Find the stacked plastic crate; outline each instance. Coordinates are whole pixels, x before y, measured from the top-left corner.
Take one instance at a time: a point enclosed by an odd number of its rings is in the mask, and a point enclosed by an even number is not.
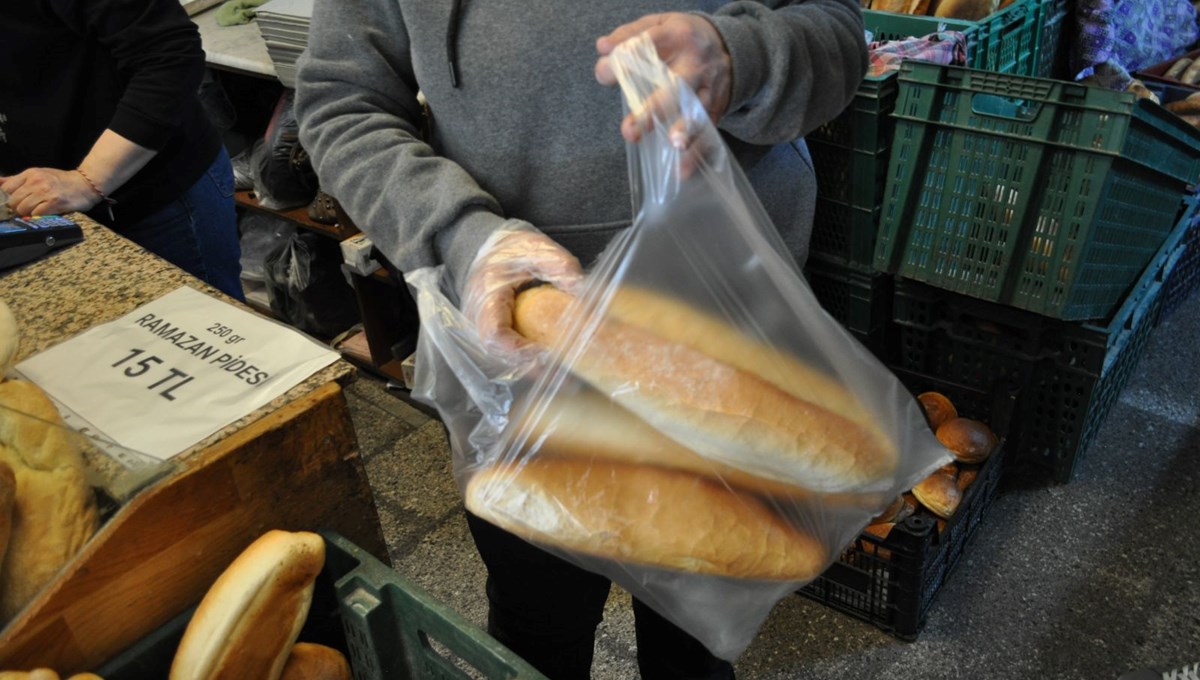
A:
[[[1169,115],[1130,96],[1037,77],[1061,75],[1060,36],[1067,12],[1066,0],[1020,0],[976,25],[957,26],[937,19],[867,12],[867,26],[880,40],[923,35],[940,30],[961,30],[968,35],[970,69],[906,62],[900,72],[866,80],[846,113],[808,138],[820,184],[808,278],[824,307],[881,357],[914,393],[933,389],[947,394],[968,416],[993,421],[1004,438],[1001,454],[989,462],[953,517],[939,530],[924,517],[910,518],[881,539],[864,533],[832,569],[800,592],[908,640],[917,637],[934,597],[993,501],[1004,464],[1030,461],[1050,479],[1066,481],[1134,366],[1174,280],[1181,289],[1192,284],[1182,232],[1200,217],[1182,198],[1200,176],[1200,136]],[[997,416],[998,404],[1008,404],[1011,417]]]

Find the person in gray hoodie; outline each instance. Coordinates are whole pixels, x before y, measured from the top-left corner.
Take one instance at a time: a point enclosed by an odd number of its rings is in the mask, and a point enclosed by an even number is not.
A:
[[[606,55],[622,40],[647,31],[663,59],[697,92],[799,266],[806,260],[816,191],[815,176],[802,136],[838,115],[850,103],[868,63],[858,0],[664,0],[656,2],[527,0],[520,3],[473,0],[315,0],[307,52],[300,59],[296,97],[301,143],[311,156],[321,183],[399,272],[444,263],[468,318],[475,322],[485,345],[499,352],[519,350],[522,341],[510,329],[513,291],[535,279],[571,287],[615,234],[633,220],[624,145],[644,132],[637,119],[625,118]],[[469,514],[468,523],[488,571],[489,632],[552,678],[588,678],[595,635],[610,585],[603,577],[585,572]],[[639,667],[643,677],[732,678],[733,667],[635,599]]]

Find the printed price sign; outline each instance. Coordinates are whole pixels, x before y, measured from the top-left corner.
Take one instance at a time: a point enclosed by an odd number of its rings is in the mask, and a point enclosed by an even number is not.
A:
[[[289,327],[255,315],[184,286],[112,322],[95,327],[17,364],[16,370],[116,444],[162,459],[178,454],[224,426],[262,406],[338,358],[338,354]]]

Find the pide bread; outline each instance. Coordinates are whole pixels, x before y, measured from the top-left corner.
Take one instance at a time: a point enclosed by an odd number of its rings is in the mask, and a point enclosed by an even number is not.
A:
[[[0,460],[11,468],[14,474],[16,490],[13,508],[11,533],[0,572],[0,621],[11,620],[83,546],[96,531],[98,518],[94,494],[86,478],[85,465],[74,435],[64,427],[55,406],[40,388],[25,380],[10,379],[0,383]]]
[[[883,497],[875,493],[816,493],[782,481],[761,477],[700,455],[663,434],[607,397],[593,390],[584,388],[578,391],[565,390],[521,414],[517,430],[525,439],[520,453],[546,456],[586,458],[638,465],[654,465],[704,476],[718,483],[753,493],[793,501],[841,507],[853,506],[867,508],[878,506]]]
[[[807,580],[815,577],[826,567],[826,549],[818,539],[795,529],[764,503],[703,477],[664,468],[586,460],[533,457],[520,463],[496,465],[476,472],[468,481],[465,493],[465,506],[478,516],[531,542],[621,562],[703,574],[767,580]]]
[[[820,492],[836,492],[860,489],[889,478],[897,464],[897,452],[852,394],[835,381],[799,361],[745,335],[725,323],[687,305],[647,291],[627,289],[615,294],[608,312],[578,357],[572,357],[570,367],[577,375],[681,445],[705,457],[752,474]],[[565,322],[573,297],[548,285],[520,292],[514,307],[514,328],[522,335],[561,354]]]
[[[336,649],[318,644],[303,642],[297,642],[292,648],[279,680],[352,680],[352,673],[348,662],[344,655]]]
[[[325,563],[324,540],[316,533],[273,530],[262,535],[241,553],[214,582],[195,611],[177,650],[170,672],[169,680],[229,680],[251,678],[263,680],[278,680],[309,610],[316,578]]]

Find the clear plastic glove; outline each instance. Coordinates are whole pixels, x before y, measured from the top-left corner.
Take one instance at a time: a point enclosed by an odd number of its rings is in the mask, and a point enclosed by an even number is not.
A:
[[[530,283],[547,282],[572,293],[577,290],[583,278],[583,272],[577,259],[554,241],[527,223],[513,220],[485,242],[469,269],[463,292],[462,311],[475,325],[484,348],[497,355],[519,362],[533,359],[541,350],[513,330],[513,312],[516,293]]]

